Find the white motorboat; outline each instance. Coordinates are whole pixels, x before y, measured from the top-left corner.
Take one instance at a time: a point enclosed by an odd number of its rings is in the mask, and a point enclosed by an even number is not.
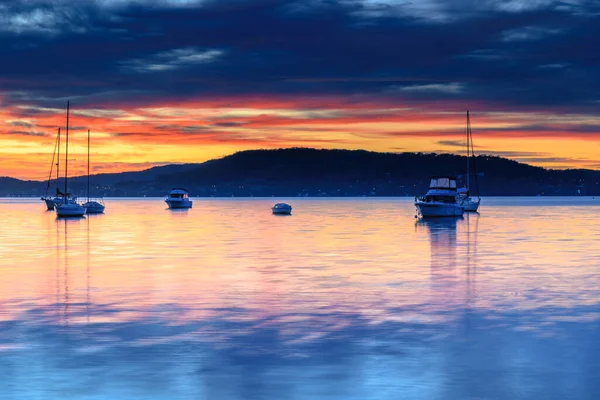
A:
[[[464,208],[458,203],[456,185],[456,179],[452,177],[441,176],[431,178],[429,189],[425,196],[415,198],[415,206],[417,210],[417,216],[425,218],[434,217],[451,217],[462,216],[464,212]]]
[[[180,188],[173,188],[169,193],[165,199],[165,201],[170,209],[192,208],[192,202],[189,198],[189,195],[186,189]]]
[[[292,208],[289,204],[285,203],[276,203],[272,208],[272,213],[275,214],[286,215],[290,215],[292,210]]]
[[[86,214],[99,214],[104,213],[105,207],[104,203],[102,199],[94,200],[90,200],[90,130],[88,130],[88,151],[87,174],[87,202],[83,204],[83,207],[86,208]]]
[[[68,144],[69,108],[69,102],[67,102],[67,113],[66,136],[65,161],[65,185],[63,197],[62,199],[63,203],[55,206],[57,217],[82,217],[86,213],[86,209],[82,206],[76,202],[76,197],[70,198],[68,191]]]
[[[469,111],[467,111],[466,139],[467,151],[467,163],[466,186],[457,190],[458,196],[458,201],[463,207],[466,212],[477,212],[481,201],[479,194],[479,190],[477,178],[477,175],[473,145]],[[470,194],[470,190],[471,162],[473,165],[473,173],[475,180],[475,188],[477,192],[477,198],[471,197]]]

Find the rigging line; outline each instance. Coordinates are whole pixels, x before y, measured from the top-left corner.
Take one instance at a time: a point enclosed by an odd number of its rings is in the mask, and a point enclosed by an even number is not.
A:
[[[475,182],[477,197],[480,198],[480,195],[478,183],[478,178],[476,166],[476,158],[474,152],[473,142],[472,137],[472,132],[470,122],[470,118],[469,121],[469,134],[470,138],[471,152],[473,156],[472,158],[473,166],[473,172],[475,180]]]
[[[468,192],[470,189],[470,149],[469,128],[469,110],[467,110],[467,115],[466,136],[467,158],[467,168],[466,181],[466,185]]]
[[[87,201],[89,204],[90,198],[90,131],[88,128],[88,149],[87,176]]]
[[[57,165],[56,172],[56,194],[58,197],[59,187],[59,180],[60,160],[60,153],[61,133],[61,129],[59,126],[58,131],[58,141],[57,156],[57,160],[56,167]]]
[[[44,194],[44,197],[47,197],[50,186],[51,179],[54,165],[54,162],[56,157],[56,153],[58,145],[58,136],[57,139],[55,143],[55,146],[52,159],[51,166],[46,187]]]
[[[69,101],[67,101],[67,106],[66,127],[66,147],[65,154],[66,152],[65,161],[65,190],[64,194],[66,200],[67,199],[68,199],[68,188],[67,184],[68,176],[68,142],[69,120]],[[65,204],[68,203],[65,199]]]

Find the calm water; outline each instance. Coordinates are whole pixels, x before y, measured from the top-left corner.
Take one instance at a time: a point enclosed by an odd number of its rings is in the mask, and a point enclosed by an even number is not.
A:
[[[270,207],[277,199],[197,199],[191,211],[167,211],[161,199],[107,200],[107,214],[79,220],[59,220],[37,200],[0,200],[0,399],[433,399],[600,399],[600,198],[534,198],[484,199],[481,213],[455,220],[415,221],[411,199],[289,199],[295,210],[290,218],[270,215]]]

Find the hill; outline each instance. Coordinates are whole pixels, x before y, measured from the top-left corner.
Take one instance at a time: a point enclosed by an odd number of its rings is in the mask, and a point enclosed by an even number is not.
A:
[[[232,155],[198,164],[170,165],[152,168],[144,171],[94,175],[91,180],[96,187],[93,192],[105,196],[162,196],[173,186],[184,186],[195,196],[355,196],[366,195],[389,196],[412,196],[424,193],[427,189],[429,177],[433,175],[456,175],[460,184],[464,177],[466,161],[464,156],[429,153],[381,153],[358,150],[322,150],[303,148],[287,149],[242,151]],[[549,170],[494,156],[480,155],[476,159],[481,195],[600,195],[600,171],[586,170]],[[0,196],[17,195],[28,195],[39,196],[44,187],[44,182],[22,181],[10,178],[0,178]],[[85,192],[86,176],[70,179],[70,190],[81,195]]]

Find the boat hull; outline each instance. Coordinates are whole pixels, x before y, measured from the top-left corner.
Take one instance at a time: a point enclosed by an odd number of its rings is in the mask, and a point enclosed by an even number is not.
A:
[[[46,204],[47,210],[54,210],[56,206],[61,204],[63,203],[63,199],[59,197],[54,197],[56,198],[42,198]]]
[[[292,210],[292,206],[286,203],[276,203],[272,208],[272,213],[278,215],[290,215]]]
[[[280,210],[272,209],[272,213],[276,215],[291,215],[291,209],[287,210],[283,210],[279,209]]]
[[[45,198],[43,199],[46,205],[48,211],[54,210],[56,204],[53,199],[47,198]]]
[[[170,199],[166,199],[165,201],[170,209],[177,209],[192,208],[192,201],[187,199],[181,200]]]
[[[460,203],[462,207],[463,207],[465,212],[477,212],[480,204],[480,201],[474,201],[470,199],[467,199]]]
[[[62,205],[57,205],[55,208],[57,217],[82,217],[86,213],[86,209],[78,204],[69,203]]]
[[[414,204],[417,209],[418,216],[424,218],[447,217],[453,217],[462,216],[464,213],[464,208],[457,204],[436,203],[432,202],[427,203],[423,202],[418,202]]]

